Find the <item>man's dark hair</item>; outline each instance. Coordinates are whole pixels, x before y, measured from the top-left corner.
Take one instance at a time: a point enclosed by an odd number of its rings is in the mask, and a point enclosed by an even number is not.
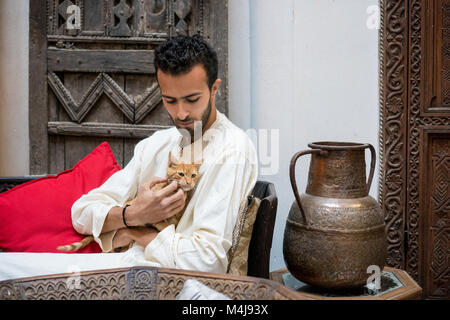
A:
[[[216,51],[199,35],[195,35],[191,37],[183,36],[178,36],[170,39],[162,43],[155,51],[155,57],[154,62],[156,73],[159,69],[163,72],[175,76],[187,73],[196,65],[201,64],[206,71],[208,84],[209,88],[211,89],[214,82],[218,76],[218,61]]]

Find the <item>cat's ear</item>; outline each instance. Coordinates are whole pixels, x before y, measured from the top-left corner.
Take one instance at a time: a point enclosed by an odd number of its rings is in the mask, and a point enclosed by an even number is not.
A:
[[[195,162],[194,164],[196,167],[198,171],[203,162],[203,159],[200,160]]]
[[[175,165],[179,165],[179,162],[177,158],[176,160],[176,157],[171,154],[173,153],[169,152],[169,166],[173,165],[171,164]]]

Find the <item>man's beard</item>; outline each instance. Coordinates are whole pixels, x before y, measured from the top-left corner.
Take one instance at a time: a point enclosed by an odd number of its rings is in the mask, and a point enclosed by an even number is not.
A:
[[[184,137],[183,140],[190,141],[192,143],[201,137],[208,121],[212,110],[211,97],[208,102],[208,107],[203,113],[200,120],[194,120],[189,117],[182,121],[178,118],[176,122],[171,116],[170,118],[181,134]],[[194,128],[186,127],[181,127],[176,123],[186,123],[194,121]]]

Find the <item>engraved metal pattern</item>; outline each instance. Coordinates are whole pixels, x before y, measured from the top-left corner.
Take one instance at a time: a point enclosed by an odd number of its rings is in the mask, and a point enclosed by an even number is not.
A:
[[[312,194],[332,197],[341,198],[355,198],[364,197],[367,192],[365,164],[365,156],[364,151],[354,151],[351,158],[348,155],[348,151],[337,151],[331,153],[323,160],[311,161],[311,168],[309,174],[306,192]],[[323,173],[319,175],[313,166],[324,167]],[[317,179],[312,179],[313,173]]]
[[[345,289],[363,286],[367,278],[367,267],[371,265],[384,266],[386,258],[386,243],[385,224],[378,202],[368,194],[373,172],[375,158],[372,159],[369,181],[366,185],[364,149],[369,147],[374,158],[375,151],[371,145],[331,142],[309,143],[312,149],[297,152],[291,159],[290,170],[291,183],[296,201],[292,204],[286,223],[283,242],[283,255],[288,269],[293,276],[301,281],[314,286],[332,289]],[[308,180],[308,185],[304,194],[298,195],[295,178],[295,164],[299,157],[311,153]]]
[[[372,229],[375,228],[384,227],[379,218],[380,214],[378,206],[371,206],[367,205],[364,207],[343,207],[323,206],[305,207],[305,211],[309,213],[308,226],[317,228],[339,230],[349,232],[353,231],[360,232],[364,231],[364,228]],[[329,203],[332,203],[331,198]],[[338,218],[339,213],[341,216]]]

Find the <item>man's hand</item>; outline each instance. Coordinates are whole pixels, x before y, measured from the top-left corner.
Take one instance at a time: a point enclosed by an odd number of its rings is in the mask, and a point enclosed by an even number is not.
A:
[[[161,190],[155,192],[151,191],[151,188],[158,183],[166,182],[167,178],[161,178],[155,177],[147,183],[141,186],[135,201],[126,211],[128,224],[134,226],[143,226],[147,224],[153,224],[169,218],[178,213],[184,208],[187,195],[180,187],[178,190],[178,184],[173,182]]]

